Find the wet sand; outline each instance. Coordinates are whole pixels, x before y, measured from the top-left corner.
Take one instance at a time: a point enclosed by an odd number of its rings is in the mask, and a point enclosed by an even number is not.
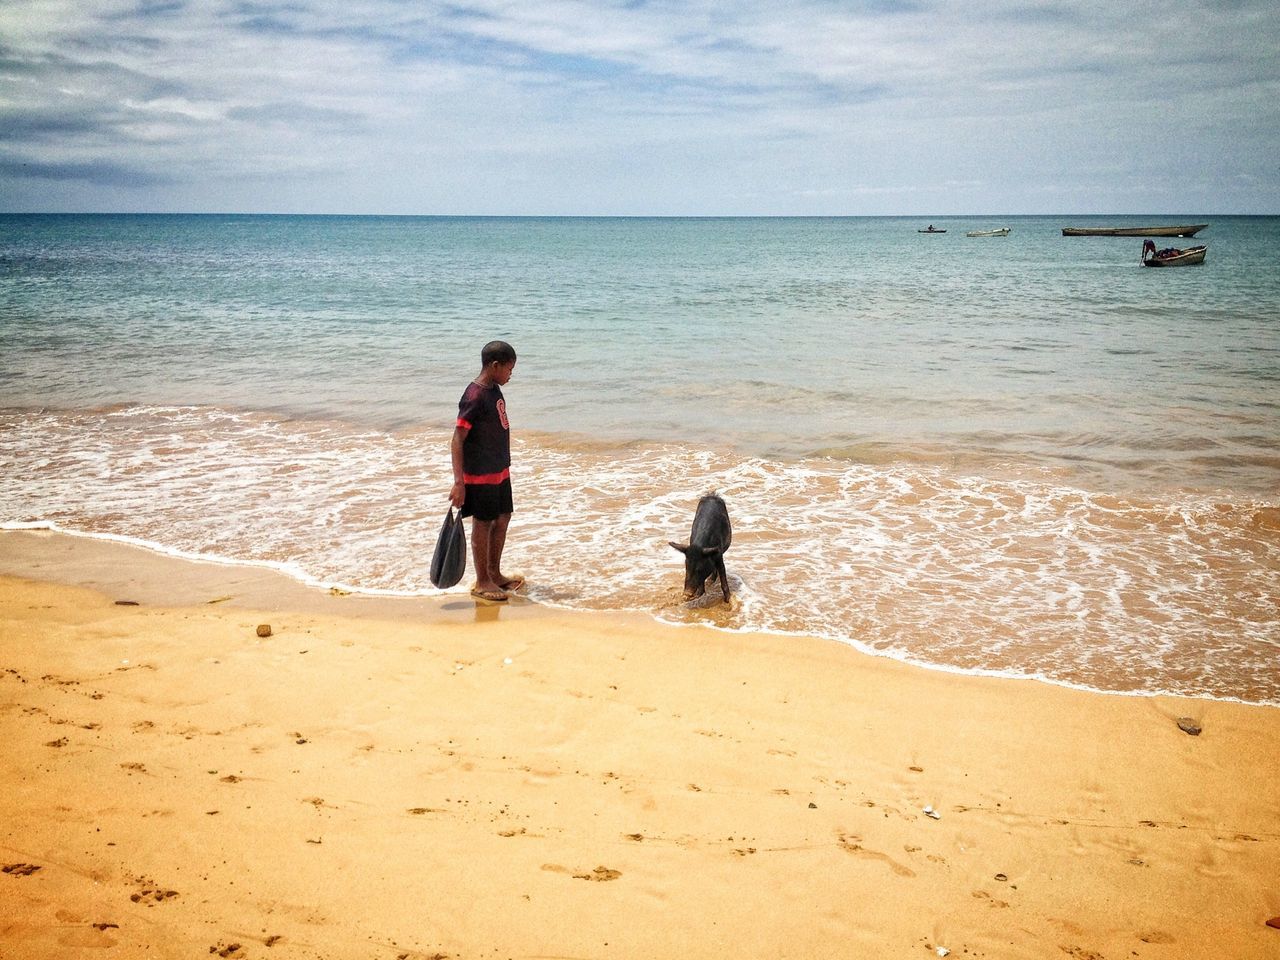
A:
[[[322,594],[264,570],[183,562],[117,544],[29,532],[0,534],[0,957],[506,958],[817,957],[1167,958],[1280,956],[1280,886],[1280,710],[1214,701],[1106,696],[1045,685],[916,669],[823,641],[661,626],[643,617],[559,612],[523,602],[484,608],[458,596],[404,602]]]

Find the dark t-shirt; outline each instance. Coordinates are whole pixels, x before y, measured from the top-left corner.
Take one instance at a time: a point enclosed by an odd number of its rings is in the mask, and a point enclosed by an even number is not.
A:
[[[460,400],[457,425],[470,430],[463,444],[464,482],[468,484],[498,484],[509,477],[510,458],[509,429],[504,398],[499,386],[484,387],[473,382],[466,389]]]

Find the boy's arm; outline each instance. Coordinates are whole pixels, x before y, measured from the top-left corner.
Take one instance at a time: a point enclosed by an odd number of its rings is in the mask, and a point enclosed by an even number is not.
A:
[[[463,443],[470,429],[459,425],[455,427],[450,443],[453,480],[449,498],[452,505],[459,508],[463,505],[465,498],[465,491],[463,457]]]

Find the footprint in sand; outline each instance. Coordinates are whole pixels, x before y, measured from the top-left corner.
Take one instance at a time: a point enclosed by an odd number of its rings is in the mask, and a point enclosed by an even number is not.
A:
[[[131,895],[130,900],[136,903],[147,903],[148,906],[179,896],[178,892],[171,890],[163,890],[150,888],[148,887],[140,890]]]
[[[558,864],[546,863],[541,865],[541,870],[548,872],[570,875],[575,879],[586,880],[592,882],[608,882],[617,879],[622,876],[621,872],[603,866],[599,866],[589,873],[574,873],[570,869]]]
[[[118,942],[105,931],[119,926],[115,924],[94,924],[88,927],[75,925],[63,926],[57,933],[58,944],[63,947],[82,949],[105,950],[116,946]]]
[[[865,849],[861,844],[861,837],[842,834],[837,835],[838,845],[847,852],[861,857],[884,861],[896,875],[907,877],[916,877],[915,872],[883,852]]]
[[[1103,954],[1078,946],[1060,946],[1060,950],[1075,960],[1106,960]]]
[[[976,899],[986,901],[990,906],[1000,908],[1005,908],[1009,907],[1009,903],[1005,901],[993,898],[990,894],[985,891],[980,890],[972,892],[972,896]]]
[[[615,880],[622,876],[621,872],[602,866],[598,866],[590,873],[574,874],[572,878],[597,882],[607,882]]]
[[[0,872],[15,876],[30,876],[42,868],[42,866],[24,863],[16,863],[6,865],[0,868]]]

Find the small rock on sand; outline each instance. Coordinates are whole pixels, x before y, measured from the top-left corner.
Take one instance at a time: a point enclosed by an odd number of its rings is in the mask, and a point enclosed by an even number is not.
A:
[[[256,629],[256,633],[258,637],[263,638],[270,637],[272,634],[272,627],[268,624],[259,624]]]
[[[1266,925],[1269,927],[1280,930],[1280,916],[1276,916],[1266,921]]]
[[[1186,733],[1192,736],[1199,736],[1202,731],[1202,727],[1194,719],[1187,717],[1182,717],[1177,720],[1178,727]]]

